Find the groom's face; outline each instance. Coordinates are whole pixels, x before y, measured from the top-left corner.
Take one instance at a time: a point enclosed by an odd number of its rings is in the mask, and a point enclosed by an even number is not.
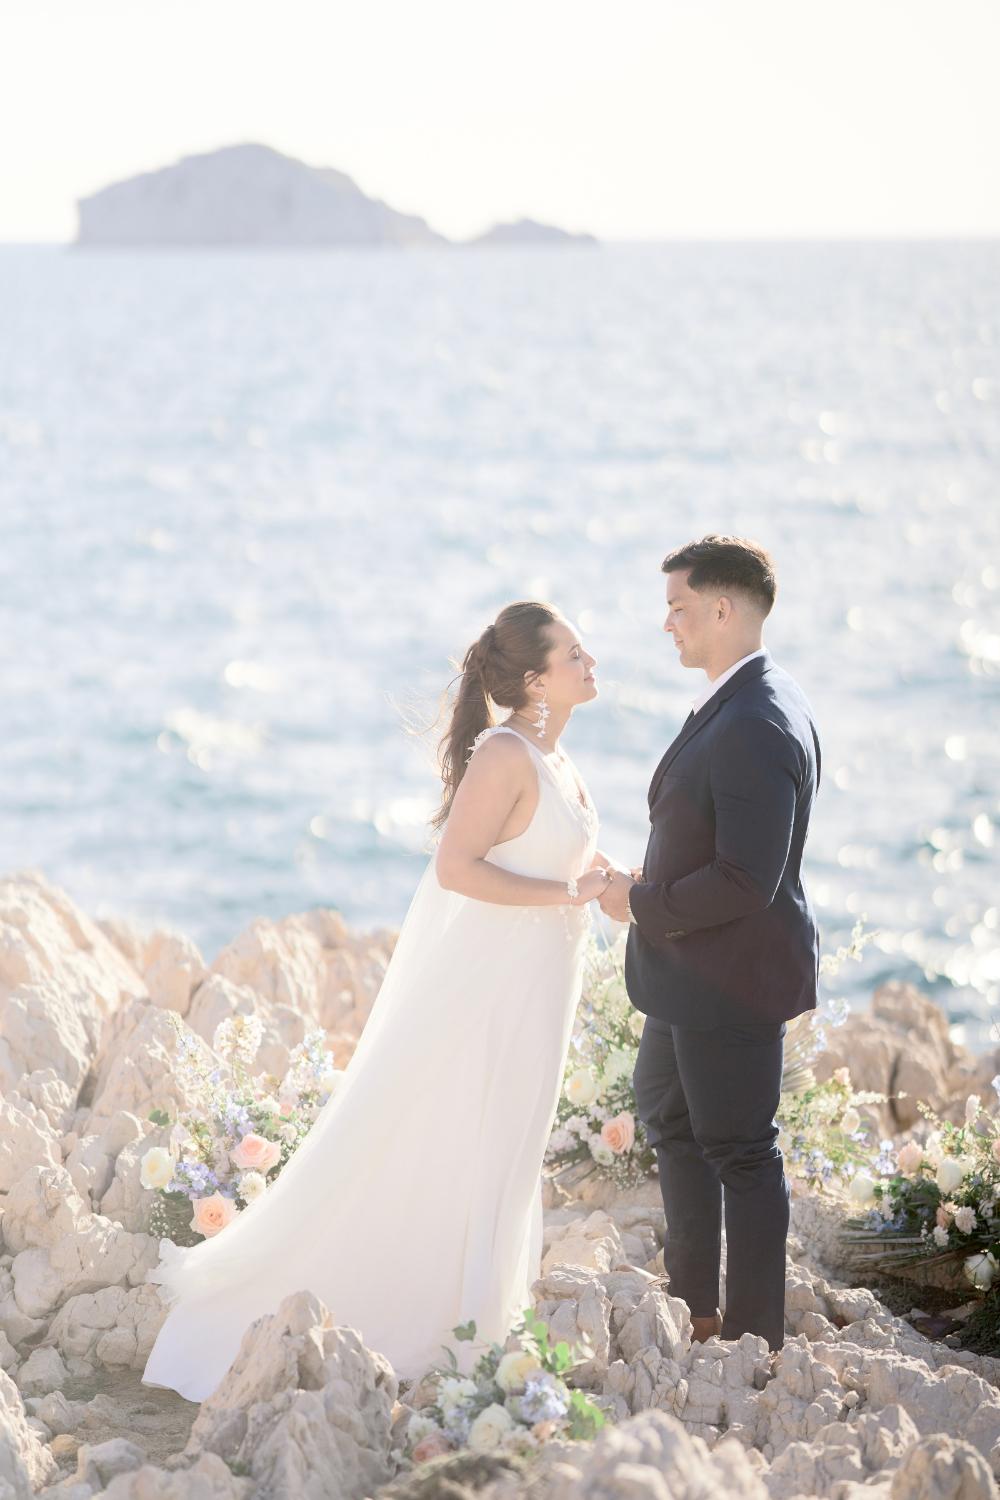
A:
[[[716,599],[711,590],[699,594],[688,586],[689,570],[666,573],[666,590],[667,612],[663,628],[674,642],[681,664],[686,667],[704,667],[711,656],[714,639],[713,626],[717,621]]]

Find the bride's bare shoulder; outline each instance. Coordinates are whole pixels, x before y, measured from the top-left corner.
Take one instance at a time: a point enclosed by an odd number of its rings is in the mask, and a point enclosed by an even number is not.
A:
[[[530,751],[526,745],[515,743],[523,738],[517,731],[507,730],[500,726],[490,726],[477,735],[469,752],[468,764],[474,760],[485,767],[510,768],[522,766],[530,759]]]

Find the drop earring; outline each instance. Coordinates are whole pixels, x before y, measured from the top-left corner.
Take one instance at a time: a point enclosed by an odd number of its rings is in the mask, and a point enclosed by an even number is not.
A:
[[[542,687],[542,694],[536,705],[538,709],[539,716],[535,723],[538,729],[537,738],[544,738],[546,722],[550,714],[550,710],[547,704],[545,689],[544,684]]]

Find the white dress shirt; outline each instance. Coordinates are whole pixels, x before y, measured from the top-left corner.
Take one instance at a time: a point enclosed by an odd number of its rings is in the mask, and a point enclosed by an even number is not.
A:
[[[764,648],[759,648],[738,660],[716,678],[707,682],[701,691],[692,701],[692,711],[696,714],[708,701],[713,694],[746,663],[757,657],[765,655]]]

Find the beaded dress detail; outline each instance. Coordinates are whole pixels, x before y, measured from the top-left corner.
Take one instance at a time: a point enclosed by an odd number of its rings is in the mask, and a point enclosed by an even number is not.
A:
[[[142,1375],[145,1384],[171,1388],[198,1402],[214,1391],[234,1359],[248,1325],[298,1289],[312,1290],[327,1304],[335,1324],[357,1328],[368,1346],[385,1354],[401,1378],[416,1378],[453,1351],[459,1371],[468,1374],[482,1350],[479,1340],[502,1342],[531,1301],[530,1286],[541,1274],[542,1228],[541,1168],[555,1115],[581,990],[590,905],[516,906],[480,901],[442,888],[436,877],[436,847],[416,888],[368,1020],[342,1078],[301,1145],[265,1194],[213,1238],[183,1249],[161,1240],[161,1264],[149,1273],[168,1309]],[[469,758],[492,733],[511,733],[522,739],[537,769],[539,797],[531,822],[519,836],[491,847],[485,859],[515,873],[560,881],[581,877],[594,858],[599,820],[591,804],[581,802],[573,775],[559,772],[520,732],[497,724],[477,736]],[[455,1341],[451,1329],[474,1318],[477,1342]]]

